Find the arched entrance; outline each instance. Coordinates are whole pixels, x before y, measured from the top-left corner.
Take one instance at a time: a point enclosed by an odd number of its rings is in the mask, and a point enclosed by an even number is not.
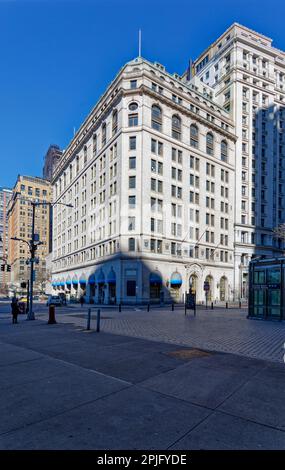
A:
[[[94,303],[95,291],[95,275],[94,273],[90,275],[88,280],[89,290],[89,301],[90,303]]]
[[[71,293],[72,282],[70,277],[69,275],[66,281],[66,298],[69,302],[70,301]]]
[[[209,289],[207,290],[205,290],[205,295],[208,302],[209,302],[213,301],[214,297],[214,284],[213,277],[210,275],[208,275],[205,280],[205,284],[206,282],[209,286]]]
[[[228,299],[228,279],[224,276],[222,276],[220,280],[219,286],[220,294],[220,301],[227,301]]]
[[[78,296],[78,280],[77,276],[74,276],[72,280],[72,283],[73,293],[71,297],[76,299]]]
[[[104,291],[105,285],[105,276],[103,271],[102,268],[98,271],[96,278],[97,286],[98,290],[98,294],[97,301],[99,304],[103,304],[105,299],[105,289]]]
[[[162,285],[162,278],[160,272],[157,270],[149,274],[149,292],[150,300],[153,301],[158,301],[160,300]]]
[[[116,275],[112,267],[107,277],[108,291],[108,303],[111,304],[115,304],[116,302]]]
[[[191,293],[195,294],[197,293],[198,285],[198,277],[195,273],[191,275],[189,279],[189,291],[191,291]]]

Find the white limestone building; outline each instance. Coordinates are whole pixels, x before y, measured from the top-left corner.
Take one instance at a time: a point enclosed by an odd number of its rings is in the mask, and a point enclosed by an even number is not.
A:
[[[198,301],[205,301],[204,282],[209,282],[208,300],[227,300],[232,298],[234,290],[235,142],[234,125],[230,113],[219,104],[211,87],[204,84],[195,76],[190,83],[176,74],[171,75],[158,63],[151,63],[139,57],[123,67],[82,125],[64,152],[53,176],[53,201],[74,205],[72,209],[59,204],[54,206],[53,237],[53,292],[66,291],[69,297],[85,295],[86,300],[97,303],[167,301],[182,301],[190,286],[195,289]]]
[[[285,174],[285,142],[284,138],[285,118],[285,53],[273,47],[271,39],[238,24],[234,24],[194,61],[194,73],[206,84],[213,88],[215,98],[229,113],[234,122],[236,137],[235,196],[235,239],[234,274],[237,297],[246,297],[248,264],[252,256],[268,255],[278,257],[284,252],[282,242],[274,237],[272,230],[285,220],[284,180]]]

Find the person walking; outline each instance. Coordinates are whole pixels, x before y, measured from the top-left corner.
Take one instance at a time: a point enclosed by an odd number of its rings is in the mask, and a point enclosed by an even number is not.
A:
[[[12,324],[17,324],[18,322],[17,318],[19,313],[18,299],[14,294],[14,298],[13,296],[11,304],[12,318]]]

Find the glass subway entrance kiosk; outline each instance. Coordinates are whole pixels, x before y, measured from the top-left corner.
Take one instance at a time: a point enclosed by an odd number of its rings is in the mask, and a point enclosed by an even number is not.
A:
[[[285,257],[279,257],[281,258],[265,259],[254,259],[250,262],[249,269],[249,291],[248,314],[248,318],[285,320],[285,300],[284,296],[285,282]]]

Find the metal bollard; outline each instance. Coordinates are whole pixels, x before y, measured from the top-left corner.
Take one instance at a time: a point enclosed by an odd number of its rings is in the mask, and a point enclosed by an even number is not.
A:
[[[211,302],[211,308],[213,311],[214,307],[213,302]]]
[[[172,303],[172,311],[174,311],[174,303]]]
[[[185,302],[185,317],[187,313],[187,307]]]
[[[228,302],[226,302],[226,309],[228,309]]]
[[[88,309],[87,324],[87,330],[90,330],[91,318],[91,308]]]
[[[49,305],[49,317],[48,324],[55,324],[57,323],[55,317],[55,305]]]
[[[150,310],[150,304],[148,302],[147,309],[148,313]]]
[[[101,320],[100,315],[100,309],[98,309],[97,312],[97,332],[100,332],[100,318]]]
[[[239,308],[241,308],[241,301],[239,301]]]
[[[119,312],[121,312],[121,303],[119,303]]]

